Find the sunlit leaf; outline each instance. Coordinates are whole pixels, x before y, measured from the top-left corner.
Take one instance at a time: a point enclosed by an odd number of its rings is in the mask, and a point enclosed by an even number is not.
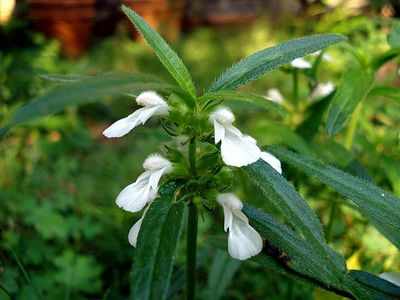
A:
[[[373,83],[373,74],[372,74],[360,66],[354,66],[344,71],[340,84],[337,89],[333,99],[331,101],[328,111],[327,130],[328,134],[333,135],[337,133],[343,128],[357,106],[365,97],[368,93]]]
[[[325,48],[331,45],[345,40],[345,37],[335,34],[325,34],[321,35],[317,35],[291,40],[270,48],[265,49],[255,53],[245,58],[227,70],[209,87],[208,91],[215,91],[229,89],[234,89],[251,81],[257,79],[264,74],[292,61],[296,58],[304,56]]]
[[[158,33],[151,28],[145,21],[145,20],[127,6],[123,5],[122,10],[136,27],[138,31],[142,34],[144,38],[150,46],[154,51],[160,61],[168,71],[181,87],[185,91],[194,98],[196,97],[196,90],[194,85],[190,74],[186,67],[178,56]]]
[[[356,208],[385,236],[395,245],[400,249],[400,200],[389,192],[385,191],[369,182],[351,175],[329,165],[327,165],[313,158],[301,155],[279,147],[271,147],[268,150],[285,162],[295,167],[301,171],[311,176],[315,176],[320,181],[331,187],[354,203]]]

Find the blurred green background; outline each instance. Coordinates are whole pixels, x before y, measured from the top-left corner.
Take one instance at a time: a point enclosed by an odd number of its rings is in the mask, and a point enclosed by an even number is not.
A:
[[[160,141],[166,141],[167,137],[154,121],[124,138],[110,141],[100,134],[111,122],[132,112],[136,106],[132,97],[122,95],[88,105],[67,108],[64,112],[14,128],[0,144],[0,299],[9,299],[5,290],[15,299],[125,299],[129,293],[129,280],[133,250],[127,241],[128,229],[139,216],[122,211],[114,203],[115,195],[141,172],[141,164],[147,155],[160,149]],[[389,48],[385,38],[400,12],[398,1],[221,1],[177,1],[169,13],[140,8],[149,22],[164,33],[184,60],[202,90],[224,69],[239,59],[261,49],[288,39],[314,33],[336,32],[347,35],[352,46],[368,58],[378,55]],[[75,10],[83,12],[79,23],[65,11],[66,23],[78,23],[81,36],[76,38],[76,28],[61,25],[63,14],[49,1],[19,1],[9,18],[6,13],[7,0],[0,0],[0,125],[4,125],[16,109],[60,83],[47,76],[51,74],[91,75],[118,71],[148,73],[171,80],[149,48],[135,36],[131,27],[120,15],[118,9],[119,1],[82,1]],[[344,135],[332,140],[321,129],[312,145],[295,129],[306,117],[306,108],[311,104],[305,77],[301,75],[300,96],[303,104],[284,119],[253,107],[233,106],[244,132],[251,134],[262,144],[283,144],[303,152],[313,151],[326,161],[345,169],[354,158],[363,166],[362,173],[380,186],[400,196],[400,102],[381,98],[367,98],[355,137],[351,155],[344,147]],[[349,206],[342,205],[332,228],[331,244],[346,256],[348,267],[378,273],[388,270],[400,270],[400,256],[397,250],[360,215]],[[338,299],[338,297],[277,275],[250,263],[231,263],[229,271],[233,280],[221,283],[221,287],[227,286],[221,299]],[[341,196],[314,180],[306,178],[294,170],[286,169],[286,176],[318,213],[323,224],[327,226],[332,201],[341,202]],[[210,289],[215,289],[206,277],[216,254],[208,238],[223,231],[208,215],[200,221],[199,281],[202,288],[198,298],[218,299],[218,295],[210,296]],[[318,72],[319,80],[337,83],[352,57],[344,46],[335,46],[326,51],[333,59],[322,63]],[[286,98],[292,94],[292,77],[284,70],[271,72],[245,89],[265,95],[270,88],[278,88]],[[400,84],[397,61],[391,61],[379,70],[379,82],[395,86]],[[181,264],[185,261],[181,244],[170,299],[180,299]],[[253,194],[245,200],[267,211],[272,210]]]

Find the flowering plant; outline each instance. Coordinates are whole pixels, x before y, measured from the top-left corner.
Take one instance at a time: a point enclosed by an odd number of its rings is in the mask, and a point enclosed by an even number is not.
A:
[[[83,96],[99,93],[107,86],[114,93],[137,92],[136,103],[142,107],[107,127],[103,133],[106,138],[122,138],[138,126],[157,118],[171,139],[161,153],[151,154],[143,163],[144,172],[134,182],[123,189],[116,198],[116,204],[124,210],[134,213],[143,211],[139,220],[129,229],[128,240],[135,250],[131,287],[132,299],[167,299],[177,246],[186,224],[186,299],[195,299],[198,217],[202,213],[214,214],[217,206],[222,208],[224,221],[220,228],[227,233],[227,243],[216,239],[215,245],[227,250],[231,257],[237,260],[251,260],[265,267],[300,281],[305,281],[340,295],[355,299],[397,299],[400,294],[395,274],[384,274],[381,278],[370,273],[347,269],[343,256],[328,245],[320,220],[304,199],[285,178],[285,166],[291,166],[319,180],[347,198],[380,232],[396,246],[400,248],[400,200],[372,183],[334,167],[323,163],[315,157],[276,146],[264,149],[251,137],[237,127],[234,112],[226,106],[233,100],[256,104],[279,114],[288,113],[279,103],[287,101],[277,90],[270,91],[271,102],[261,96],[235,90],[241,86],[260,77],[269,71],[288,64],[296,84],[299,74],[310,74],[319,62],[330,57],[320,51],[333,44],[344,41],[344,37],[334,34],[317,35],[289,41],[274,47],[262,50],[242,60],[227,70],[202,94],[198,92],[189,72],[181,60],[156,31],[150,28],[140,16],[126,7],[122,7],[125,13],[155,52],[160,61],[175,80],[175,84],[166,83],[147,75],[112,77],[108,75],[84,81],[86,88]],[[337,89],[332,83],[312,83],[311,99],[324,98],[319,103],[327,104],[328,109],[327,133],[334,135],[342,130],[350,119],[349,132],[353,132],[357,119],[357,106],[369,93],[388,94],[388,89],[374,87],[374,75],[380,65],[398,54],[399,45],[394,44],[393,49],[383,57],[370,62],[362,59],[345,74]],[[238,192],[237,183],[252,182],[254,190],[281,213],[279,217],[259,210],[249,204],[253,195]],[[30,118],[29,112],[34,108],[39,116],[58,110],[46,100],[23,107],[17,113],[7,129]],[[68,102],[69,94],[59,98],[57,103]],[[295,87],[292,100],[296,103],[298,95]],[[307,55],[316,61],[309,62]]]

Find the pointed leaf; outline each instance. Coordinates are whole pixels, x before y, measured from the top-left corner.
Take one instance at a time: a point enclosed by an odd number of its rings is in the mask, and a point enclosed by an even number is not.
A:
[[[276,206],[281,212],[289,223],[300,232],[318,253],[319,257],[323,258],[327,265],[340,273],[344,266],[335,264],[335,260],[324,239],[321,224],[313,211],[305,201],[285,179],[268,164],[261,160],[243,168],[244,171],[248,176],[260,189],[264,196]]]
[[[329,106],[328,110],[327,131],[329,135],[334,135],[341,130],[356,108],[359,103],[366,97],[373,83],[373,74],[369,72],[360,66],[354,66],[344,72],[339,86]]]
[[[53,114],[61,111],[68,106],[85,104],[104,99],[104,97],[109,96],[121,95],[129,92],[149,90],[164,91],[172,91],[180,88],[161,82],[152,77],[143,75],[119,74],[108,74],[93,77],[79,81],[57,86],[44,95],[38,97],[31,102],[22,107],[16,111],[11,120],[4,128],[0,128],[0,137],[6,133],[13,126],[30,121],[33,119]]]
[[[196,97],[196,91],[190,74],[186,67],[178,56],[165,41],[162,37],[147,24],[144,19],[135,12],[123,4],[122,9],[123,11],[141,34],[150,46],[155,52],[160,61],[172,76],[177,82],[181,88],[194,98]]]
[[[252,224],[266,241],[262,255],[269,255],[281,257],[286,256],[286,266],[292,269],[306,277],[313,278],[322,282],[326,285],[332,285],[336,283],[334,271],[325,262],[325,257],[319,255],[319,252],[308,242],[295,232],[286,226],[278,222],[270,215],[245,204],[243,211],[249,218]],[[345,272],[344,260],[339,254],[334,254],[337,260],[335,263],[341,266],[343,276]],[[282,253],[277,252],[282,251]]]
[[[251,81],[259,78],[267,72],[289,63],[296,58],[304,56],[325,48],[331,45],[345,40],[345,37],[335,34],[325,34],[321,35],[315,35],[288,41],[273,47],[262,50],[251,55],[237,63],[227,70],[212,84],[208,90],[213,92],[226,89],[234,89]]]
[[[271,147],[268,150],[282,160],[310,176],[314,176],[320,181],[326,184],[335,190],[340,194],[351,200],[355,204],[357,209],[385,236],[395,245],[400,249],[400,199],[369,182],[351,175],[329,165],[327,165],[313,158],[301,155],[279,147]]]
[[[398,101],[400,101],[400,88],[392,87],[378,86],[380,87],[374,87],[369,94],[369,96],[379,96],[389,98]]]
[[[176,252],[177,245],[184,221],[184,205],[182,202],[172,203],[175,185],[171,184],[163,187],[160,191],[161,196],[152,203],[144,218],[138,237],[137,247],[134,257],[132,279],[132,288],[131,299],[137,299],[146,300],[151,299],[158,300],[167,298],[171,275]]]

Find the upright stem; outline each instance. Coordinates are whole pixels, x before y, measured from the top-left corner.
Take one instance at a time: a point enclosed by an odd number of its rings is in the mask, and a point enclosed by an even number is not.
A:
[[[192,137],[190,140],[188,152],[189,162],[191,174],[194,178],[197,174],[196,167],[196,137]]]
[[[293,71],[293,96],[292,94],[294,105],[297,106],[298,104],[298,98],[299,94],[298,92],[299,88],[298,81],[298,71],[299,70],[295,69]]]
[[[188,205],[189,209],[187,227],[187,236],[186,275],[186,292],[187,300],[195,300],[196,279],[196,275],[197,239],[198,215],[197,208],[192,198]],[[188,150],[188,155],[190,170],[192,177],[197,177],[196,162],[196,138],[195,136],[190,139]]]
[[[195,300],[196,278],[196,271],[197,233],[198,218],[197,207],[192,201],[189,205],[188,221],[187,230],[187,252],[186,275],[186,300]]]

